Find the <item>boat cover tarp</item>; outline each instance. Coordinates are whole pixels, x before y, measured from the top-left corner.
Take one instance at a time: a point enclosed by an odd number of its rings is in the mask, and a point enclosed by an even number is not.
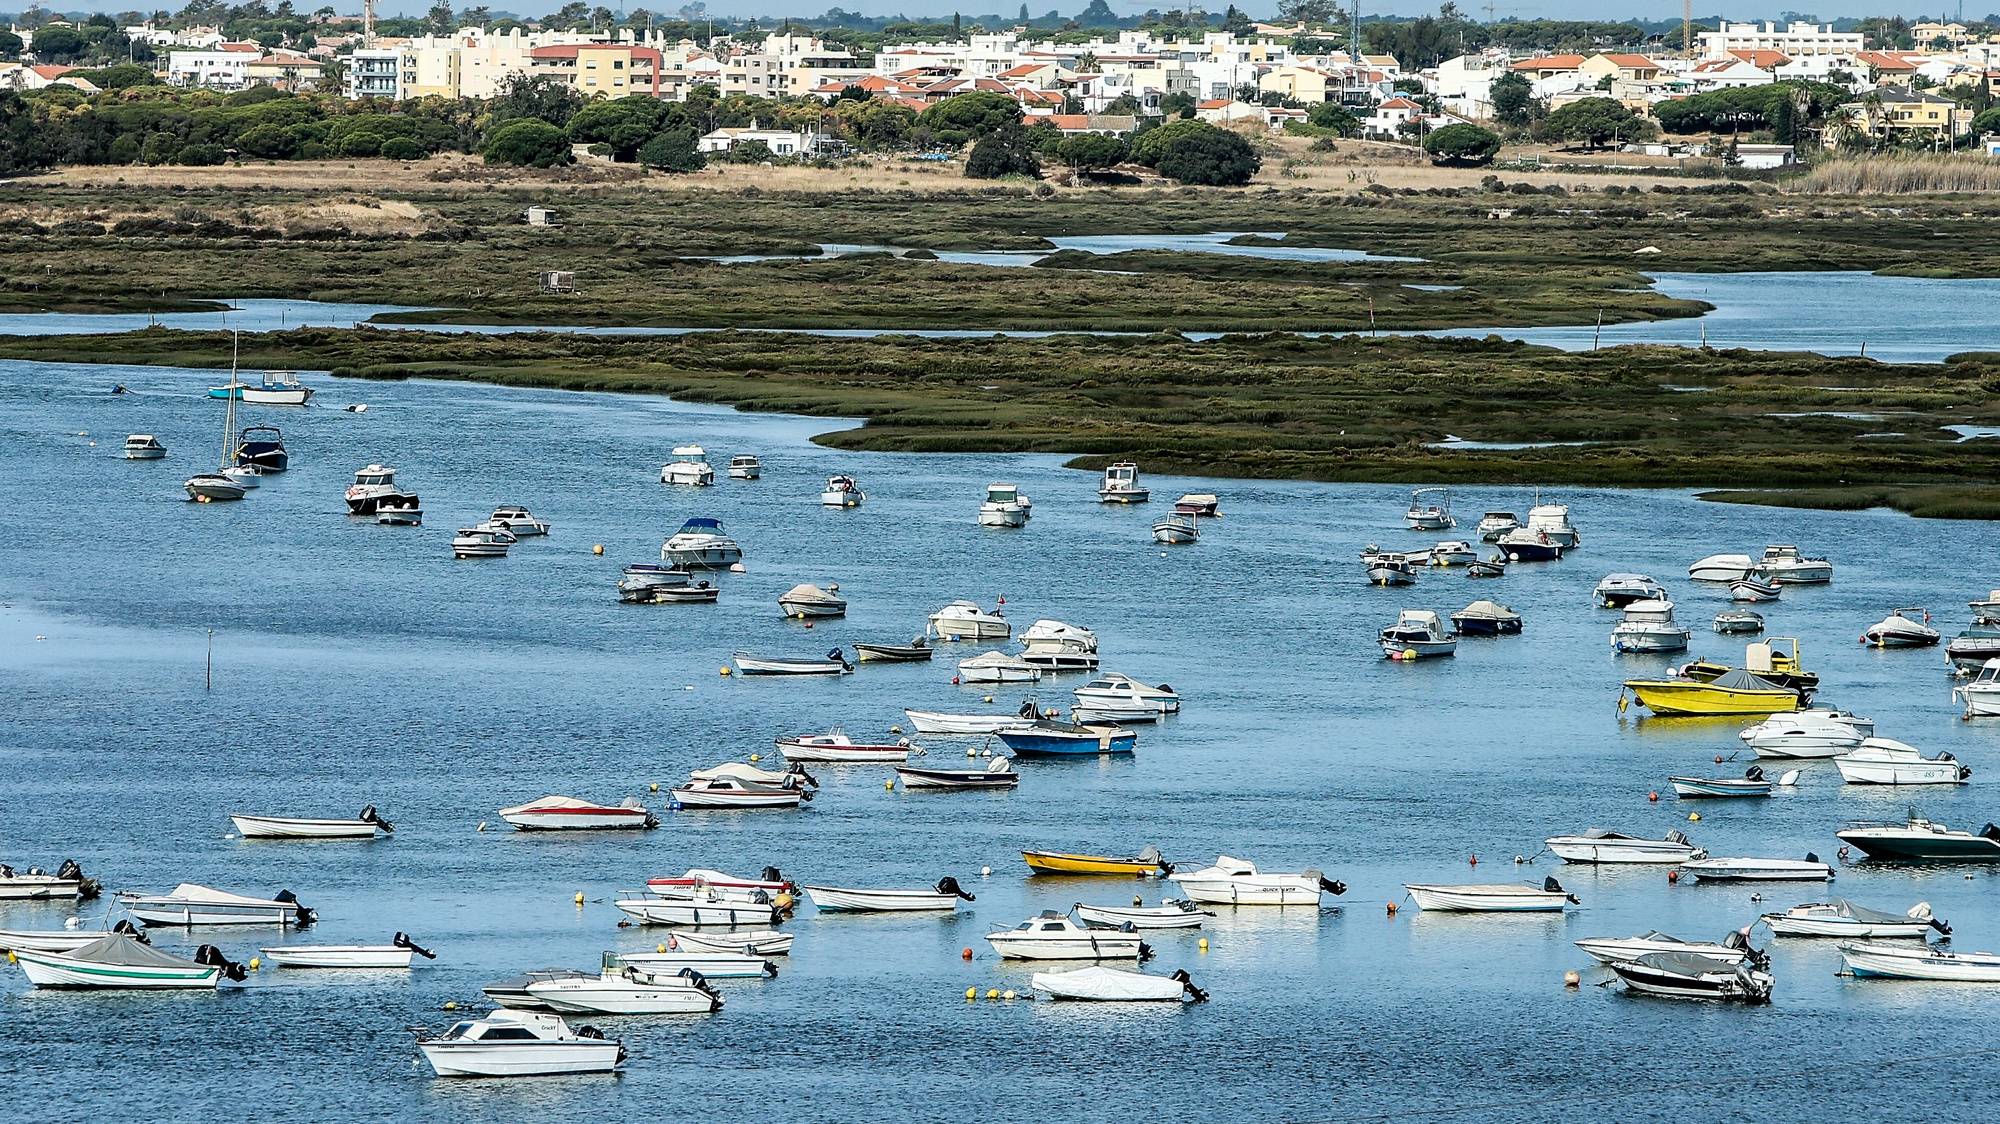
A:
[[[992,651],[960,661],[959,668],[990,668],[1021,671],[1025,672],[1036,670],[1035,666],[1015,656],[999,651]]]
[[[1862,906],[1845,899],[1836,898],[1827,903],[1834,913],[1840,917],[1868,923],[1907,923],[1913,919],[1907,914],[1896,914],[1877,910]]]
[[[1034,973],[1031,982],[1033,986],[1059,997],[1108,1001],[1155,1001],[1180,999],[1186,992],[1179,980],[1100,966],[1092,966],[1062,973]]]
[[[745,763],[730,762],[709,769],[692,771],[690,775],[693,780],[716,780],[731,778],[758,784],[778,784],[785,781],[788,774],[780,772],[769,772]]]
[[[1735,975],[1736,965],[1699,954],[1679,952],[1654,952],[1636,958],[1634,963],[1668,974],[1691,977],[1707,975]]]
[[[141,967],[176,968],[181,969],[202,967],[199,963],[163,952],[125,933],[115,932],[63,955],[70,959],[98,964]]]
[[[1721,689],[1739,691],[1785,691],[1790,690],[1781,685],[1742,669],[1732,669],[1710,681],[1708,685]]]
[[[165,898],[202,903],[265,905],[284,904],[288,903],[275,903],[272,899],[252,897],[235,894],[196,884],[184,883],[176,886]]]
[[[1488,600],[1475,600],[1454,616],[1460,617],[1495,620],[1520,620],[1518,613],[1498,603]]]
[[[803,583],[793,587],[778,600],[783,601],[806,601],[830,604],[845,604],[845,601],[813,583]]]

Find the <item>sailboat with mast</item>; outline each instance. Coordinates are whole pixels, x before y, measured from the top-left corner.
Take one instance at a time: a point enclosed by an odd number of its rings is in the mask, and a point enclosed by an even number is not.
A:
[[[222,462],[216,471],[198,474],[189,478],[184,485],[191,501],[202,503],[239,500],[244,498],[250,485],[229,472],[235,466],[235,407],[237,402],[239,337],[232,334],[232,368],[225,405],[225,416],[222,434]]]

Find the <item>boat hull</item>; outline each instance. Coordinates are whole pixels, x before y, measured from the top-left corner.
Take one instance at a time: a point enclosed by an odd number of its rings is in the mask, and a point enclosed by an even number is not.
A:
[[[896,771],[905,788],[960,789],[1009,789],[1018,787],[1019,775],[1012,772],[986,772],[966,770],[934,770],[900,767]]]
[[[1659,716],[1711,716],[1772,714],[1797,710],[1800,702],[1797,692],[1788,690],[1752,691],[1731,691],[1713,688],[1705,684],[1640,683],[1628,685],[1639,702]]]
[[[1925,831],[1873,831],[1862,829],[1850,829],[1835,833],[1843,843],[1861,850],[1871,859],[1899,861],[1957,862],[2000,862],[2000,841],[1970,834],[1948,835]]]
[[[1676,864],[1700,857],[1703,853],[1700,849],[1666,840],[1623,840],[1613,841],[1574,837],[1569,839],[1555,838],[1544,841],[1550,851],[1566,863],[1604,865],[1645,864]]]
[[[1740,798],[1769,797],[1773,788],[1773,782],[1761,781],[1685,778],[1669,778],[1678,798]]]
[[[505,812],[500,813],[503,820],[522,831],[626,830],[647,828],[647,813],[642,809],[616,809],[602,808],[593,810]]]
[[[677,809],[737,809],[798,808],[804,797],[802,790],[777,788],[753,790],[723,789],[675,788],[672,792],[674,803]]]
[[[1858,978],[1872,978],[1981,983],[2000,983],[2000,956],[1989,954],[1956,954],[1933,949],[1914,947],[1909,949],[1864,945],[1842,945],[1839,950],[1846,968]]]
[[[239,815],[229,817],[243,838],[289,839],[372,839],[378,834],[378,824],[360,820],[325,820]]]
[[[1928,921],[1890,922],[1868,922],[1845,918],[1796,917],[1783,914],[1769,914],[1762,919],[1772,935],[1786,937],[1841,938],[1923,938],[1933,929]]]
[[[419,1045],[420,1051],[439,1077],[513,1077],[612,1073],[617,1068],[622,1047],[615,1041],[573,1041],[509,1043],[504,1045],[482,1042],[426,1042]]]
[[[803,741],[782,738],[775,741],[776,749],[789,761],[806,761],[828,763],[901,763],[908,759],[911,747],[900,745],[817,744]]]
[[[1138,930],[1158,930],[1200,927],[1205,919],[1213,915],[1204,911],[1167,906],[1153,909],[1096,907],[1079,904],[1073,908],[1079,920],[1092,927],[1118,929],[1128,924]]]
[[[260,949],[261,954],[274,966],[282,968],[336,969],[406,969],[412,966],[414,953],[411,949],[393,945],[375,946],[282,946]]]
[[[1135,751],[1137,734],[1130,731],[1106,731],[1095,734],[1079,734],[1053,733],[1030,730],[1023,731],[1001,730],[996,733],[1002,743],[1016,756],[1098,756],[1131,754]]]
[[[1777,863],[1762,865],[1706,865],[1702,862],[1682,864],[1681,872],[1703,882],[1782,881],[1828,881],[1834,877],[1831,867],[1818,863]]]
[[[1906,785],[1939,785],[1968,783],[1957,761],[1854,761],[1842,756],[1834,760],[1844,781],[1849,784]]]
[[[1001,933],[987,936],[988,942],[1000,956],[1006,959],[1033,960],[1134,960],[1140,959],[1142,943],[1137,937],[1115,936],[1065,936],[1058,938],[1027,938]]]
[[[1419,908],[1428,912],[1562,912],[1568,905],[1567,895],[1558,891],[1530,891],[1525,888],[1519,893],[1498,893],[1443,886],[1406,885],[1406,889]]]
[[[980,735],[995,734],[1003,730],[1018,730],[1033,726],[1034,719],[1012,716],[963,715],[907,710],[906,714],[917,733],[947,735]]]
[[[165,990],[216,989],[221,970],[216,966],[192,965],[187,967],[110,965],[79,961],[58,953],[41,952],[18,948],[11,951],[30,982],[38,988],[79,990],[84,989]]]
[[[109,930],[63,930],[0,930],[0,950],[23,950],[41,952],[67,953],[109,935]]]
[[[650,925],[723,926],[731,927],[775,925],[781,920],[778,909],[773,905],[743,901],[701,901],[666,898],[620,899],[614,903],[617,908],[641,923]]]
[[[1320,902],[1320,888],[1316,881],[1297,879],[1282,881],[1268,880],[1266,876],[1257,876],[1257,880],[1243,879],[1189,880],[1175,879],[1182,893],[1194,903],[1241,906],[1301,906],[1317,908]]]
[[[1123,877],[1145,877],[1163,874],[1162,864],[1158,860],[1138,858],[1125,858],[1056,852],[1022,851],[1023,858],[1032,872],[1074,875],[1097,875]]]
[[[37,875],[18,875],[11,878],[0,878],[0,901],[39,901],[80,898],[84,887],[79,879]]]
[[[856,660],[860,662],[930,662],[935,650],[927,646],[901,645],[882,645],[862,643],[855,643]]]
[[[283,902],[257,906],[220,903],[131,900],[124,903],[131,918],[151,927],[242,926],[289,926],[297,923],[297,907]]]
[[[956,911],[960,899],[955,895],[929,891],[873,890],[807,886],[804,890],[817,909],[823,912],[937,912]]]

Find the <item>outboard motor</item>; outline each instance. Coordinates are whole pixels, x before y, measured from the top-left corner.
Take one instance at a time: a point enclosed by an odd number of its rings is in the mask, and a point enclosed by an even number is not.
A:
[[[854,670],[853,665],[847,659],[842,648],[836,647],[829,652],[828,658],[837,661],[841,666],[843,671],[850,672]]]
[[[1207,993],[1193,984],[1189,975],[1185,969],[1177,969],[1168,977],[1180,983],[1193,1002],[1199,1003],[1207,1001],[1209,997]]]
[[[395,947],[407,949],[427,959],[436,959],[435,953],[416,944],[406,933],[399,931],[393,935],[392,943]]]
[[[361,810],[357,817],[360,821],[374,824],[379,829],[386,834],[393,834],[395,830],[394,824],[380,818],[374,805],[367,805]]]
[[[778,974],[778,966],[773,960],[766,959],[763,964],[763,970],[766,978],[773,979],[777,978]]]
[[[1041,716],[1037,702],[1031,699],[1023,702],[1017,713],[1017,717],[1035,720],[1039,720]]]
[[[79,899],[93,899],[99,896],[101,885],[99,880],[85,876],[81,866],[73,859],[65,859],[58,868],[57,878],[75,880],[79,887]]]
[[[935,886],[935,892],[941,895],[953,895],[969,902],[976,900],[975,896],[963,890],[954,877],[950,876],[943,876]]]
[[[1172,873],[1172,865],[1166,861],[1160,851],[1155,846],[1147,845],[1137,856],[1140,860],[1152,863],[1159,868],[1162,874]]]
[[[133,925],[129,919],[122,919],[111,928],[111,932],[124,934],[142,943],[151,944],[143,929]]]
[[[1817,863],[1822,861],[1816,853],[1812,852],[1808,852],[1805,856],[1804,861],[1810,863]]]
[[[760,879],[767,882],[782,883],[786,881],[783,877],[781,870],[774,866],[767,866],[760,872]]]
[[[2000,825],[1990,822],[1981,829],[1980,835],[1983,837],[1996,840],[2000,840]]]
[[[1330,880],[1320,875],[1317,879],[1318,888],[1336,896],[1345,895],[1347,888],[1346,883],[1336,880]]]
[[[788,770],[789,774],[798,778],[815,789],[819,788],[819,783],[814,776],[805,770],[802,764],[793,763]]]
[[[4,863],[0,863],[0,878],[6,878],[10,879],[15,877],[15,870],[9,865]]]
[[[1141,941],[1138,947],[1138,962],[1142,964],[1153,959],[1156,954],[1154,949],[1146,943]],[[1129,921],[1126,926],[1129,927]]]
[[[315,911],[299,903],[295,895],[288,889],[283,889],[274,896],[272,900],[292,904],[295,908],[295,924],[302,928],[310,925],[317,919]]]
[[[235,982],[240,982],[246,979],[247,973],[243,966],[227,959],[215,946],[204,944],[198,948],[193,958],[196,963],[220,968],[223,977]]]
[[[1754,968],[1761,970],[1768,970],[1770,963],[1768,954],[1764,951],[1751,946],[1747,929],[1732,930],[1722,942],[1724,948],[1745,952],[1745,963]]]
[[[1972,775],[1972,771],[1969,766],[1960,765],[1957,770],[1958,779],[1962,781],[1969,780]]]
[[[1935,930],[1943,936],[1949,937],[1952,931],[1951,927],[1947,921],[1941,918],[1933,916],[1929,919],[1928,924]]]
[[[1753,765],[1746,770],[1744,775],[1746,780],[1755,781],[1760,781],[1764,779],[1764,773],[1761,766]]]

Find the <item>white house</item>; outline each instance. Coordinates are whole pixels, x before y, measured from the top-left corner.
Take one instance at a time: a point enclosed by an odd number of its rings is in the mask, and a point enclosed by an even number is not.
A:
[[[1375,106],[1370,116],[1364,119],[1362,129],[1364,136],[1394,139],[1399,137],[1398,127],[1424,114],[1422,108],[1415,102],[1403,97],[1393,97]]]
[[[1741,168],[1767,170],[1790,166],[1796,162],[1794,146],[1787,144],[1765,144],[1741,143],[1736,146],[1737,155]]]
[[[812,134],[754,126],[719,128],[701,137],[698,143],[698,151],[705,153],[725,153],[731,151],[736,145],[762,141],[774,157],[787,157],[811,154],[817,147],[817,138]]]
[[[1441,106],[1464,116],[1484,119],[1493,117],[1491,90],[1493,82],[1507,72],[1506,62],[1484,56],[1462,55],[1440,62],[1430,80],[1432,92],[1438,97]]]
[[[248,67],[258,56],[247,52],[225,50],[177,51],[169,52],[168,81],[172,85],[237,91],[249,85]]]

